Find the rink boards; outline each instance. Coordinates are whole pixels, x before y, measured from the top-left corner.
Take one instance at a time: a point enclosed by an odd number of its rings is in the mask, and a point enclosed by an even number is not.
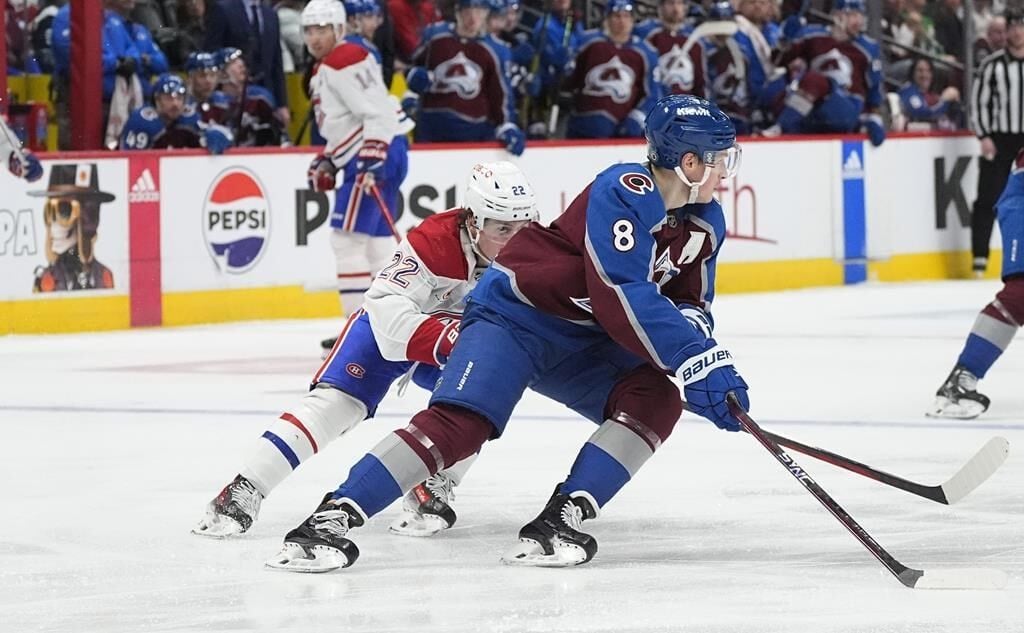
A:
[[[0,172],[0,333],[66,332],[273,318],[328,317],[339,313],[327,219],[334,197],[306,190],[305,173],[313,152],[298,147],[290,150],[254,151],[215,157],[194,151],[48,155],[43,180],[29,184]],[[916,137],[900,136],[875,149],[858,137],[745,140],[740,176],[719,190],[730,234],[719,259],[719,292],[763,291],[887,280],[947,279],[965,276],[969,267],[969,203],[975,198],[977,141],[971,136]],[[543,221],[553,220],[598,173],[612,163],[642,160],[645,146],[634,142],[554,143],[533,143],[517,162],[536,187]],[[424,146],[411,152],[409,175],[403,186],[398,226],[407,230],[427,216],[460,203],[466,173],[475,162],[510,158],[498,145]],[[90,239],[95,259],[109,270],[114,288],[33,292],[33,280],[70,241]],[[74,164],[78,174],[77,210],[95,230],[68,230],[57,216],[43,212],[65,197],[46,196],[57,187],[52,166]],[[990,271],[998,272],[998,251]]]

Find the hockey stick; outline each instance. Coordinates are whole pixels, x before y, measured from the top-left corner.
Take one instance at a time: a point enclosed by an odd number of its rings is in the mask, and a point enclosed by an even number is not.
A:
[[[888,570],[906,587],[925,589],[999,589],[1006,586],[1007,576],[1003,571],[988,569],[954,569],[922,570],[908,567],[899,562],[872,537],[801,467],[772,439],[758,425],[745,411],[734,394],[730,392],[726,399],[730,413],[739,420],[744,430],[754,437],[809,492]]]
[[[378,205],[379,209],[397,243],[401,241],[401,237],[384,201],[379,189],[375,183],[371,183],[368,188]]]
[[[15,158],[19,162],[23,174],[28,168],[28,163],[22,145],[20,141],[7,126],[7,124],[0,117],[0,130],[3,134],[11,148]]]
[[[559,97],[564,76],[564,71],[560,69],[557,74],[553,85],[552,96],[552,105],[550,111],[548,125],[548,132],[549,136],[554,136],[560,112]],[[571,7],[566,14],[566,22],[563,32],[562,47],[567,49],[574,25],[574,12]]]
[[[812,457],[888,485],[942,504],[949,505],[958,502],[990,477],[1006,460],[1010,443],[1002,437],[993,437],[951,477],[943,484],[931,486],[917,483],[872,467],[827,450],[807,445],[774,433],[761,429],[763,434],[776,443]]]

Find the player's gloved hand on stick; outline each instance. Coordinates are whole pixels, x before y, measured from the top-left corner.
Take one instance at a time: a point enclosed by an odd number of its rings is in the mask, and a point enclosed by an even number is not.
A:
[[[703,351],[687,359],[676,371],[676,376],[683,382],[684,394],[688,409],[712,422],[719,428],[727,431],[736,432],[742,430],[741,422],[730,414],[726,400],[728,393],[733,391],[744,410],[749,410],[748,386],[733,366],[731,354],[710,338],[705,341]]]
[[[43,176],[43,168],[38,158],[30,152],[23,152],[23,163],[16,152],[12,151],[9,156],[8,163],[8,169],[16,177],[23,178],[29,182],[34,182]]]
[[[132,57],[119,57],[114,70],[115,74],[128,79],[136,73],[137,65],[136,59]]]
[[[211,154],[218,155],[223,153],[233,145],[233,136],[229,128],[218,125],[210,125],[204,130],[203,137],[203,141],[207,149]]]
[[[332,191],[336,188],[335,177],[337,170],[331,159],[323,154],[319,154],[314,158],[309,167],[307,173],[307,179],[310,189],[316,192],[323,192]]]
[[[876,147],[881,145],[886,140],[886,133],[882,118],[879,114],[873,113],[865,113],[860,116],[861,129],[867,134],[872,145]]]
[[[497,129],[496,138],[504,145],[506,150],[512,154],[518,156],[522,154],[525,148],[526,136],[519,127],[513,124],[506,124]]]
[[[356,157],[356,169],[358,173],[367,174],[378,176],[382,173],[388,151],[388,144],[382,141],[366,139]]]
[[[448,324],[442,332],[438,340],[436,356],[439,366],[447,363],[448,359],[457,340],[459,333],[460,321],[454,321]]]
[[[417,94],[421,94],[429,89],[433,82],[433,73],[423,67],[415,66],[408,69],[406,73],[406,82],[409,89]]]

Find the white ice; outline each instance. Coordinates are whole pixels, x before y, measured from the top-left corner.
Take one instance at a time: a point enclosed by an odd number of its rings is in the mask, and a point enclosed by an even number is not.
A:
[[[377,419],[365,423],[302,467],[267,499],[253,531],[237,541],[211,541],[188,534],[206,504],[237,471],[244,454],[274,418],[297,401],[317,365],[317,342],[339,328],[332,320],[253,323],[74,335],[0,337],[0,632],[40,631],[106,632],[175,631],[559,632],[582,631],[997,633],[1024,631],[1024,342],[1012,346],[981,385],[994,404],[975,421],[934,421],[922,415],[955,360],[977,312],[1000,287],[995,282],[945,282],[854,287],[719,297],[716,306],[718,340],[732,350],[751,389],[752,414],[764,427],[924,483],[941,483],[993,435],[1010,440],[1010,458],[994,476],[957,505],[945,507],[795,454],[798,461],[898,560],[912,567],[990,567],[1009,573],[1009,586],[1001,591],[918,591],[900,586],[752,437],[726,433],[687,414],[665,446],[588,527],[601,546],[592,563],[573,569],[508,569],[497,561],[520,527],[537,513],[594,427],[554,403],[527,395],[502,440],[489,444],[456,495],[457,527],[433,539],[410,539],[387,534],[397,503],[352,534],[363,555],[354,567],[318,577],[270,571],[261,566],[278,548],[282,535],[311,512],[324,492],[341,483],[353,461],[425,404],[424,393],[390,394]]]

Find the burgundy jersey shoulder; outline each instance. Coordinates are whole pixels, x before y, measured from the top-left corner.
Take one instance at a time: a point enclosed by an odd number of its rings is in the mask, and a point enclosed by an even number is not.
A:
[[[336,70],[341,70],[345,68],[356,64],[366,59],[369,54],[368,50],[356,44],[349,42],[344,42],[337,46],[321,60],[320,64]]]
[[[406,238],[420,259],[430,272],[439,277],[454,279],[468,280],[469,276],[468,266],[461,242],[461,209],[452,209],[429,217],[410,232]]]

